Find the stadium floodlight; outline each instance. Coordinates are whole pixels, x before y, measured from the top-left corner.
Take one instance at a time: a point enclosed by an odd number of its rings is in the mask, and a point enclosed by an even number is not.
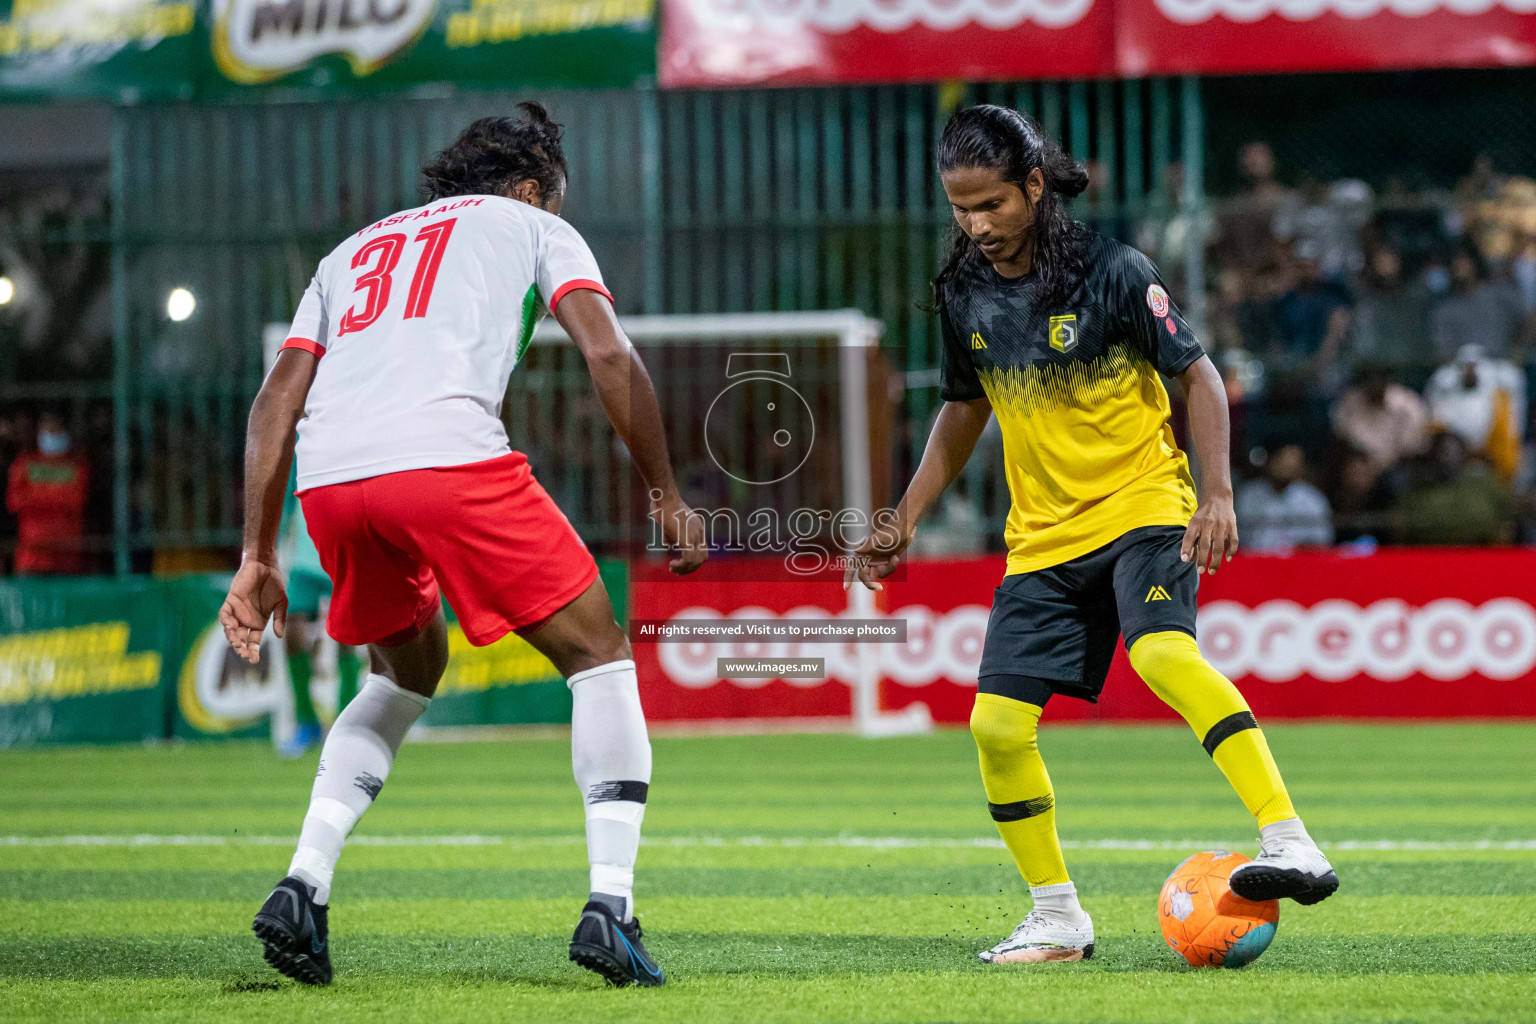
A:
[[[5,305],[11,303],[15,296],[15,288],[14,283],[10,277],[6,276],[0,276],[0,305]]]
[[[735,349],[777,344],[798,349],[837,347],[836,359],[827,354],[830,372],[836,375],[836,394],[824,396],[837,408],[842,508],[863,513],[842,536],[852,546],[864,540],[874,511],[868,396],[868,351],[877,346],[884,326],[857,309],[805,312],[636,316],[621,319],[626,334],[638,347],[706,345],[732,353],[725,362],[727,379],[742,376],[733,369],[742,359]],[[913,704],[899,712],[883,712],[879,706],[880,657],[868,643],[858,643],[856,678],[852,684],[852,727],[859,735],[873,737],[926,733],[933,730],[932,714],[924,703]],[[873,592],[861,586],[850,587],[845,615],[859,620],[879,617]],[[536,346],[564,345],[571,342],[551,317],[538,324],[531,341]],[[741,371],[789,379],[801,386],[798,371],[773,368]],[[668,397],[663,395],[663,415],[690,416],[688,408],[669,413]],[[676,438],[677,427],[669,423],[668,432]],[[716,459],[728,476],[737,476]],[[778,483],[778,479],[764,477],[762,483]],[[781,430],[772,435],[781,446]]]
[[[168,318],[174,322],[184,322],[192,316],[196,308],[196,298],[190,290],[184,287],[176,287],[167,296],[166,311]]]

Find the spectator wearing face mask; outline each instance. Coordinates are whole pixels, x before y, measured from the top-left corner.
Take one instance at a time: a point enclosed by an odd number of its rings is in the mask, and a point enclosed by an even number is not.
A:
[[[1298,547],[1332,545],[1333,529],[1328,500],[1320,490],[1305,480],[1305,461],[1301,446],[1291,444],[1281,448],[1267,459],[1264,478],[1247,483],[1238,494],[1236,509],[1244,547],[1256,552],[1287,553]]]
[[[85,506],[88,494],[89,472],[85,461],[71,451],[71,438],[60,415],[47,411],[38,418],[37,450],[18,457],[10,467],[5,505],[17,517],[17,544],[14,569],[18,575],[84,573],[86,565],[82,544]]]
[[[1519,468],[1526,410],[1525,379],[1519,368],[1504,360],[1488,358],[1478,345],[1466,345],[1459,351],[1455,360],[1437,370],[1425,389],[1431,420],[1435,426],[1458,437],[1472,455],[1484,458],[1500,480],[1507,482],[1514,478]]]

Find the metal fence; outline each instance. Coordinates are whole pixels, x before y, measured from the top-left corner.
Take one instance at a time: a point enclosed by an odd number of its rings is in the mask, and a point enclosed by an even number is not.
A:
[[[1198,83],[1170,80],[661,93],[650,89],[538,94],[566,126],[571,173],[566,214],[591,242],[623,314],[698,313],[856,308],[885,323],[885,347],[909,385],[897,422],[898,468],[919,449],[937,399],[937,328],[921,306],[952,220],[933,167],[933,146],[945,117],[963,102],[999,102],[1026,111],[1094,170],[1094,184],[1075,211],[1107,232],[1128,236],[1135,225],[1195,209],[1202,198],[1202,124]],[[240,456],[246,411],[262,376],[261,328],[289,317],[318,259],[351,230],[415,202],[418,167],[474,117],[505,111],[527,94],[454,93],[347,102],[122,107],[114,115],[111,155],[112,421],[112,548],[117,572],[129,572],[136,552],[236,546],[241,516]],[[526,444],[548,446],[555,438],[601,439],[560,410],[528,422]],[[197,311],[182,323],[166,317],[166,295],[175,287],[196,295]],[[1198,322],[1202,292],[1197,244],[1181,276]],[[601,507],[578,491],[564,503],[579,529],[605,530],[580,518]]]

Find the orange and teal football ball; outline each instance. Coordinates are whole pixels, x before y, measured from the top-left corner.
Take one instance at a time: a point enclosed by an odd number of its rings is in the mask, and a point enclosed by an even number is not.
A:
[[[1240,854],[1222,851],[1196,853],[1176,867],[1164,884],[1159,899],[1159,915],[1162,933],[1169,946],[1194,967],[1241,968],[1259,957],[1271,943],[1277,929],[1279,913],[1278,900],[1259,902],[1245,900],[1231,891],[1229,880],[1233,870],[1250,859]]]

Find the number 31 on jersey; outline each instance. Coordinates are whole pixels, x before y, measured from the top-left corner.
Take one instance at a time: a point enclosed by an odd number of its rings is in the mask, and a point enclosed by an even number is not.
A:
[[[356,302],[343,316],[339,325],[338,336],[359,332],[374,324],[388,309],[392,285],[392,277],[409,242],[404,233],[390,233],[371,240],[357,251],[350,262],[353,269],[367,268],[357,279],[354,292],[365,292],[360,310]],[[407,296],[403,320],[426,316],[439,267],[457,219],[452,218],[423,227],[413,240],[424,244]]]

